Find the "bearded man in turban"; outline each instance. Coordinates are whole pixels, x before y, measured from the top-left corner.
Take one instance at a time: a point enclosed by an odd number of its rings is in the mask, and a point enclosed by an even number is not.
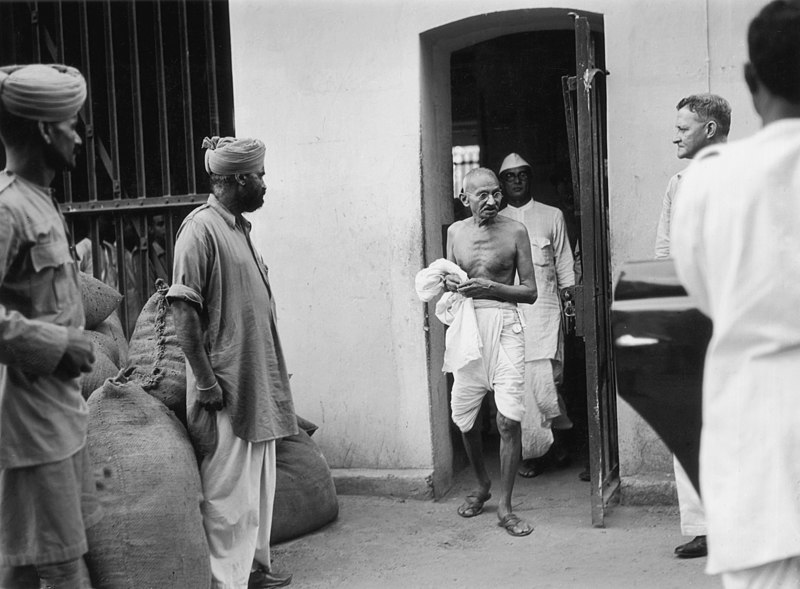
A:
[[[257,139],[205,138],[205,167],[210,176],[212,191],[207,203],[192,211],[181,224],[175,245],[173,283],[167,295],[174,313],[177,336],[187,360],[187,413],[190,436],[202,458],[200,467],[204,498],[202,506],[204,525],[209,545],[214,589],[259,589],[289,585],[292,576],[271,571],[269,547],[276,479],[276,440],[298,432],[286,368],[276,326],[274,302],[265,265],[250,240],[250,224],[241,214],[255,211],[263,205],[266,188],[263,180],[265,145]]]
[[[87,447],[88,410],[78,380],[80,373],[90,371],[94,358],[91,341],[83,334],[84,316],[76,263],[70,251],[65,222],[49,187],[59,171],[73,168],[81,139],[77,131],[78,114],[87,96],[86,81],[76,69],[64,65],[37,65],[0,67],[0,137],[5,148],[6,169],[0,172],[0,587],[27,588],[50,587],[80,589],[90,586],[83,559],[87,546],[85,528],[97,522],[100,512],[94,493],[94,482]]]

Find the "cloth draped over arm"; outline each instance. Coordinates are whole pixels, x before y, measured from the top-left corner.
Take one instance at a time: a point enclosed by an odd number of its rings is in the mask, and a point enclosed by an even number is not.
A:
[[[449,327],[445,336],[445,351],[442,372],[452,372],[475,360],[482,358],[482,344],[475,315],[473,300],[458,293],[445,290],[445,279],[448,274],[457,274],[463,282],[468,278],[466,273],[456,264],[448,260],[440,258],[431,263],[428,267],[419,271],[415,278],[415,288],[420,299],[424,302],[430,302],[438,296],[442,295],[435,307],[435,314],[440,321]]]

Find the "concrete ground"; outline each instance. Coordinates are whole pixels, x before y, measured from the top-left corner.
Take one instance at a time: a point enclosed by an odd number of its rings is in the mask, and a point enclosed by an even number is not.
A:
[[[496,498],[489,501],[483,514],[470,519],[460,518],[455,511],[474,482],[469,468],[459,472],[452,490],[440,501],[403,500],[398,498],[354,495],[341,495],[339,519],[318,532],[273,547],[273,568],[294,573],[293,588],[354,588],[375,589],[476,587],[499,588],[643,588],[648,589],[721,588],[720,580],[703,574],[706,558],[683,560],[673,557],[673,547],[689,539],[680,535],[677,506],[614,506],[606,519],[605,529],[592,528],[588,484],[579,480],[580,464],[559,470],[551,470],[533,479],[517,478],[514,496],[514,512],[533,524],[536,530],[528,537],[513,538],[497,525]],[[497,480],[497,462],[489,466],[493,481]]]

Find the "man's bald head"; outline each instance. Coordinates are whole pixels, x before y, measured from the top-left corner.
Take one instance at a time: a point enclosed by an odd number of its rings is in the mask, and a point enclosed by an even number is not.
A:
[[[470,193],[474,192],[475,186],[486,183],[488,181],[493,181],[499,185],[497,177],[493,171],[487,168],[480,167],[470,170],[464,177],[462,184],[462,193]]]

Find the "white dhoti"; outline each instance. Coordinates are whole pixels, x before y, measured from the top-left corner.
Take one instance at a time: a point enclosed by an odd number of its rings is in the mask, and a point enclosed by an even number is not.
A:
[[[554,363],[549,358],[525,361],[525,388],[524,397],[525,415],[522,421],[522,458],[526,460],[543,456],[549,449],[554,441],[551,426],[552,420],[561,414],[559,406],[554,375]]]
[[[469,432],[474,425],[484,397],[489,391],[493,391],[498,412],[508,419],[521,421],[525,412],[523,401],[524,389],[524,357],[525,343],[520,316],[515,304],[477,299],[473,301],[476,321],[481,344],[481,357],[463,365],[453,371],[454,381],[451,400],[452,419],[462,432]]]
[[[250,443],[237,437],[233,432],[229,412],[225,409],[216,413],[218,442],[215,451],[203,460],[200,470],[204,499],[202,506],[202,515],[210,552],[213,589],[246,589],[254,560],[268,568],[271,566],[269,545],[273,512],[276,478],[275,441]]]

